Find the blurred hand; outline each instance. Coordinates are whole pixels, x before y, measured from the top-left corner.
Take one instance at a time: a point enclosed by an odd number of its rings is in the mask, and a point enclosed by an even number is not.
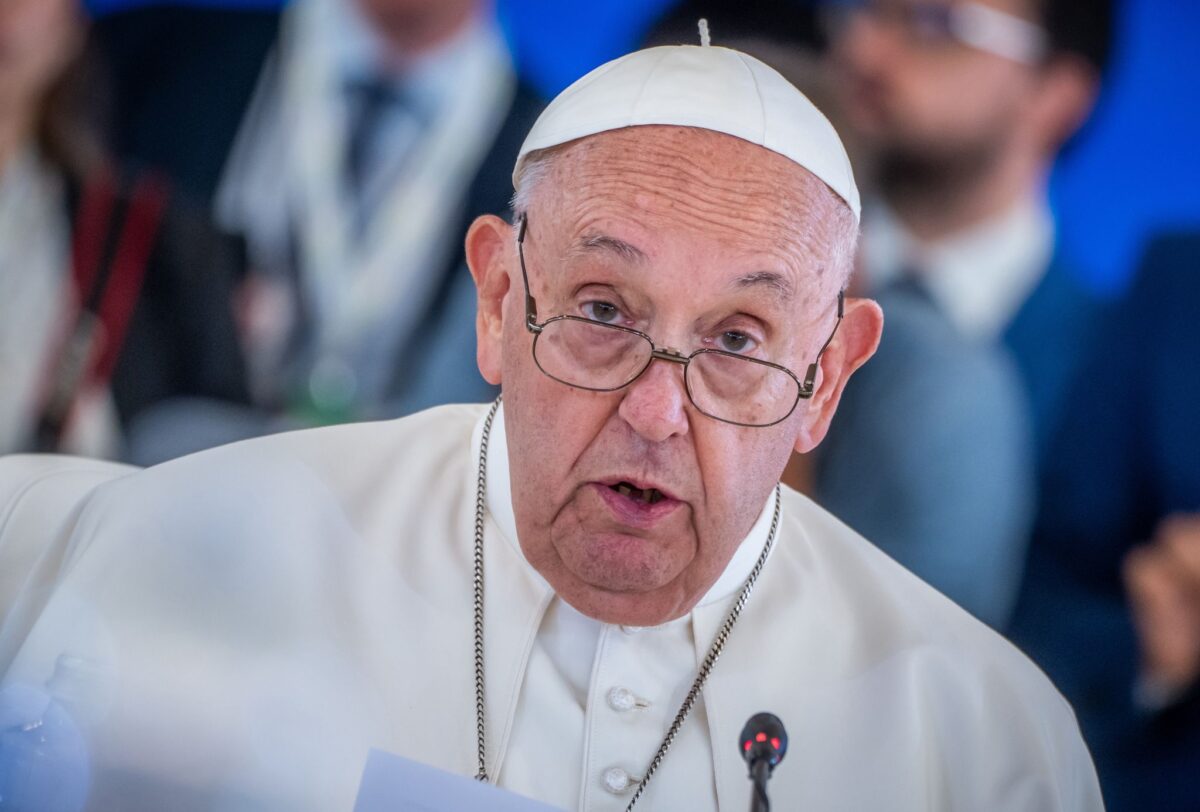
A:
[[[1142,676],[1172,695],[1185,690],[1200,678],[1200,514],[1170,516],[1160,524],[1151,543],[1130,552],[1124,561],[1124,578],[1142,653]]]

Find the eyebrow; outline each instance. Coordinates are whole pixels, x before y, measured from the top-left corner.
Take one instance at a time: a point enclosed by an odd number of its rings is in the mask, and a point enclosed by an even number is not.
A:
[[[615,254],[624,260],[638,264],[644,263],[649,258],[641,249],[621,239],[600,233],[583,235],[573,251],[586,254],[595,251]],[[734,280],[730,287],[740,289],[766,287],[774,291],[778,296],[786,301],[791,301],[795,295],[795,290],[791,280],[784,275],[774,271],[762,270],[746,274]]]
[[[618,238],[602,234],[589,234],[582,237],[575,250],[581,253],[587,253],[595,251],[611,253],[626,261],[641,264],[647,260],[646,254],[639,248]]]
[[[791,280],[779,273],[772,271],[757,271],[739,277],[732,283],[732,287],[742,289],[763,286],[773,289],[782,299],[789,300],[794,299],[795,291]]]

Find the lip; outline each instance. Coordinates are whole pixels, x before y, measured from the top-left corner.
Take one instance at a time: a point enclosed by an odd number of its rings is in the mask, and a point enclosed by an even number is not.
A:
[[[619,475],[607,478],[596,480],[594,484],[598,484],[610,489],[615,486],[623,482],[641,490],[655,489],[659,491],[664,500],[680,501],[676,495],[655,482],[647,480],[642,480],[632,477]]]
[[[626,478],[618,478],[608,482],[596,481],[589,484],[608,508],[614,518],[618,523],[631,528],[645,530],[651,529],[677,510],[684,503],[661,488],[657,488],[664,498],[650,505],[639,499],[617,493],[611,486],[623,481],[643,490],[658,487],[652,484]]]

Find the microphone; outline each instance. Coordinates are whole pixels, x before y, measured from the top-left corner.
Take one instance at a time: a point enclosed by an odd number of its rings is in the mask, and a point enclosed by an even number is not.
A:
[[[751,717],[742,730],[739,740],[739,748],[749,767],[749,776],[754,784],[750,809],[754,812],[769,812],[770,805],[766,790],[767,782],[776,766],[781,762],[786,753],[788,740],[782,721],[772,713],[760,712]]]

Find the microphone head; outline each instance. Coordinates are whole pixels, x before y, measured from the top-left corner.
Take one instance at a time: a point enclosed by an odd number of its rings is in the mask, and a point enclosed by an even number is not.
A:
[[[771,770],[782,761],[787,751],[788,739],[783,723],[776,715],[766,712],[760,712],[751,717],[745,725],[740,735],[739,748],[744,759],[752,766],[757,762],[765,760]]]

